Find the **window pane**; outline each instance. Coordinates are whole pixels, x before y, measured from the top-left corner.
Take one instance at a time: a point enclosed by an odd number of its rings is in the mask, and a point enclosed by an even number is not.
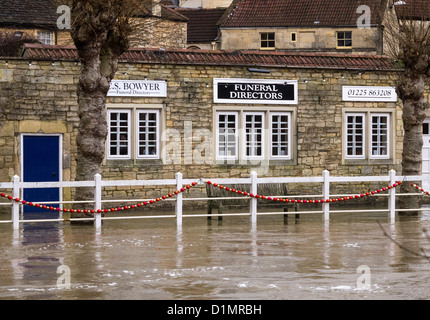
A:
[[[388,156],[389,131],[389,115],[372,115],[371,120],[372,118],[371,131],[372,136],[371,139],[372,142],[371,147],[371,155],[374,156],[380,156],[378,157]]]
[[[360,157],[364,156],[364,124],[363,126],[364,120],[364,115],[348,115],[346,118],[347,123],[346,124],[346,139],[347,143],[346,148],[346,155],[353,157]]]
[[[272,152],[271,156],[289,156],[288,152],[289,146],[289,115],[271,114],[271,133],[272,149],[271,147]]]
[[[218,156],[223,157],[236,157],[237,153],[237,141],[236,137],[237,127],[237,114],[226,114],[218,113],[218,122],[217,126],[218,130],[218,144],[217,148],[218,152]]]
[[[157,148],[158,144],[158,111],[138,111],[138,156],[143,157],[158,156]]]
[[[117,112],[113,111],[109,113],[109,144],[109,156],[129,156],[129,142],[130,138],[129,133],[129,112]]]
[[[245,114],[245,136],[246,152],[246,156],[251,157],[255,157],[262,156],[263,154],[262,142],[263,138],[263,114]]]

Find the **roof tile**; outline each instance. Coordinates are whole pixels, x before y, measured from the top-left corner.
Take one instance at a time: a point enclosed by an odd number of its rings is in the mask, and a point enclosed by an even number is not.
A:
[[[290,68],[294,67],[303,68],[309,67],[334,69],[379,70],[394,70],[393,62],[387,56],[373,55],[343,54],[325,53],[270,52],[252,51],[243,50],[227,51],[215,50],[216,51],[201,50],[171,49],[162,50],[154,48],[152,49],[131,49],[123,54],[120,58],[120,61],[137,63],[160,64],[216,65],[239,66],[257,66]],[[25,44],[23,57],[30,59],[51,60],[69,60],[73,61],[78,60],[77,49],[73,46],[65,46],[34,44]]]
[[[357,26],[357,20],[363,13],[357,13],[357,8],[361,5],[368,5],[371,11],[371,24],[379,25],[382,21],[383,11],[385,8],[386,0],[234,0],[221,19],[219,25],[224,28],[231,27],[304,27]]]

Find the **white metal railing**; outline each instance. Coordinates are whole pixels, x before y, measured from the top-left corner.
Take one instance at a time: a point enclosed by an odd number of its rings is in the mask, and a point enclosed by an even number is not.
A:
[[[102,217],[101,212],[96,212],[102,208],[102,203],[127,202],[136,202],[149,201],[149,199],[119,200],[102,200],[102,192],[104,187],[125,186],[135,187],[152,186],[171,186],[178,190],[197,181],[201,184],[205,183],[203,179],[192,180],[183,178],[182,173],[176,173],[175,179],[151,180],[102,180],[102,176],[97,173],[92,181],[33,182],[21,182],[19,176],[14,176],[12,182],[0,183],[0,189],[12,189],[12,199],[19,198],[25,188],[69,188],[94,187],[94,200],[79,203],[94,203],[94,217],[86,218],[71,218],[67,221],[84,220],[94,220],[95,228],[100,229],[102,220],[152,218],[175,218],[177,225],[182,225],[183,218],[192,217],[227,216],[250,216],[252,224],[257,222],[257,216],[262,215],[289,214],[285,212],[257,212],[257,199],[252,197],[243,197],[250,202],[250,210],[246,213],[204,214],[183,214],[183,201],[200,201],[233,199],[237,201],[238,197],[213,197],[185,198],[180,191],[175,197],[165,201],[175,201],[175,214],[170,215]],[[399,181],[405,182],[412,181],[423,181],[423,176],[397,176],[395,170],[390,170],[388,175],[382,176],[356,176],[352,177],[338,176],[331,176],[328,170],[324,170],[322,176],[310,177],[258,177],[255,171],[251,173],[249,178],[223,178],[207,179],[214,183],[227,185],[232,184],[250,184],[250,193],[257,194],[257,188],[259,184],[287,183],[318,183],[322,185],[321,194],[317,195],[302,195],[286,196],[278,195],[278,198],[316,198],[328,199],[332,197],[348,196],[352,194],[330,195],[330,185],[334,183],[357,182],[387,182],[391,185]],[[329,220],[330,213],[345,212],[387,212],[393,221],[396,213],[403,209],[396,209],[396,197],[407,195],[422,195],[422,193],[414,193],[402,194],[396,193],[396,188],[390,188],[387,194],[378,193],[377,196],[385,196],[389,197],[387,209],[355,210],[330,210],[330,202],[321,203],[322,210],[303,211],[293,212],[297,214],[313,214],[318,213],[323,214],[325,220]],[[18,229],[21,222],[27,222],[66,221],[62,218],[61,211],[59,219],[20,220],[20,207],[24,204],[11,200],[12,209],[11,220],[4,220],[0,223],[12,223],[14,229]],[[76,204],[76,201],[65,201],[53,202],[49,204]],[[421,211],[426,209],[417,208],[413,211]],[[11,205],[6,203],[0,205]]]

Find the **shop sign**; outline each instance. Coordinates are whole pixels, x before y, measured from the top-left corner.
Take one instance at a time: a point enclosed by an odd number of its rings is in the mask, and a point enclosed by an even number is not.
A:
[[[236,103],[259,104],[298,104],[297,85],[297,80],[283,80],[249,79],[235,79],[229,78],[225,79],[217,78],[213,80],[214,82],[214,103]]]
[[[397,96],[396,91],[394,87],[365,86],[343,86],[342,91],[342,97],[343,101],[365,101],[370,102],[368,101],[375,102],[397,102]]]
[[[136,97],[167,97],[167,81],[134,80],[112,80],[110,85],[110,89],[108,92],[108,96],[113,97],[117,96]]]

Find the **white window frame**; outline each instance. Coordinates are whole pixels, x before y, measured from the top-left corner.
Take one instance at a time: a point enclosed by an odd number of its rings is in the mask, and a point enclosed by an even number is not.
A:
[[[160,159],[160,111],[155,109],[136,109],[135,118],[136,116],[135,123],[135,149],[136,159]],[[153,155],[141,155],[139,151],[140,151],[140,124],[139,126],[140,120],[140,114],[146,114],[156,114],[156,132],[155,130],[156,138],[155,142],[156,144],[156,153]]]
[[[292,113],[290,112],[269,112],[269,146],[269,151],[270,159],[277,160],[290,160],[291,158],[291,121]],[[286,116],[288,117],[287,124],[287,138],[288,136],[287,142],[288,146],[287,151],[287,155],[273,155],[273,116]]]
[[[238,127],[239,121],[239,112],[217,111],[216,114],[216,159],[219,160],[237,160],[239,156],[239,125]],[[220,130],[219,123],[219,116],[222,115],[226,115],[224,116],[234,115],[235,117],[235,130],[234,134],[235,138],[235,155],[220,155],[220,138],[219,140],[220,135],[219,128]]]
[[[391,125],[391,117],[390,113],[370,113],[369,118],[369,158],[372,159],[389,159],[390,157],[390,141],[391,133],[390,129]],[[386,117],[387,119],[387,133],[386,131],[387,139],[387,154],[385,155],[373,155],[372,150],[373,152],[373,118],[375,117]],[[380,148],[380,146],[377,147]]]
[[[265,151],[266,147],[265,134],[266,129],[265,116],[266,112],[249,112],[245,111],[243,112],[242,121],[242,151],[243,159],[246,160],[261,160],[265,159]],[[247,150],[247,144],[246,121],[246,116],[248,115],[255,116],[259,115],[263,117],[262,118],[261,125],[262,123],[261,132],[261,155],[259,156],[254,155],[248,156],[246,152]],[[252,133],[253,137],[256,133]]]
[[[131,125],[132,127],[131,110],[129,109],[108,109],[108,127],[107,148],[107,159],[131,159],[131,148],[132,150],[131,141],[132,141],[131,136]],[[127,147],[127,155],[112,155],[111,152],[111,118],[111,114],[113,113],[126,113],[128,116],[128,120],[127,133],[128,137],[127,142],[128,146]]]
[[[42,42],[44,44],[48,45],[52,45],[53,43],[53,33],[48,31],[38,31],[37,33],[37,37],[38,41]]]
[[[344,122],[345,120],[345,130],[344,134],[345,138],[345,159],[365,159],[366,157],[366,113],[360,113],[346,112]],[[359,116],[363,119],[362,124],[363,126],[362,131],[362,155],[348,155],[348,117],[351,117],[349,116],[353,116],[355,117]],[[354,145],[353,148],[356,148],[355,143],[354,141]]]

